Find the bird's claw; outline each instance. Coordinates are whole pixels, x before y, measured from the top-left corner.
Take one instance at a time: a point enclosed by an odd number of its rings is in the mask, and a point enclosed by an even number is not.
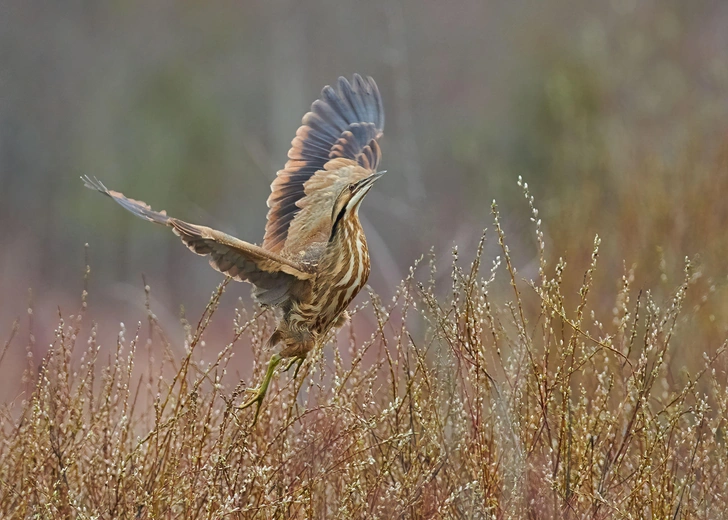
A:
[[[253,421],[253,425],[256,423],[263,400],[267,392],[268,386],[272,378],[275,369],[282,359],[279,354],[274,354],[270,359],[266,373],[260,386],[255,389],[250,390],[255,393],[251,399],[239,407],[240,410],[245,409],[251,406],[255,403],[257,403],[256,410]]]
[[[296,368],[294,372],[293,379],[295,380],[300,369],[302,365],[305,360],[305,356],[297,356],[299,357],[294,357],[288,364],[285,368],[284,371],[288,372],[293,365],[297,363],[297,364]]]
[[[267,370],[263,380],[257,388],[247,390],[253,393],[252,398],[238,407],[240,410],[245,409],[255,404],[257,405],[252,425],[256,424],[259,413],[270,382],[277,366],[283,359],[279,354],[274,354],[269,361]],[[295,364],[297,364],[293,377],[296,378],[300,368],[305,360],[305,356],[297,356],[290,360],[285,369],[286,372]]]
[[[253,421],[253,425],[256,424],[260,409],[265,395],[265,391],[261,392],[261,388],[259,387],[255,389],[251,389],[249,390],[255,392],[255,395],[249,400],[243,404],[238,407],[241,410],[245,409],[253,405],[253,404],[257,404]]]

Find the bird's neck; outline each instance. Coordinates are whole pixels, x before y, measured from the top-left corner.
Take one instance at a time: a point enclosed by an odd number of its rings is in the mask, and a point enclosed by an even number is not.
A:
[[[353,214],[343,217],[334,231],[319,265],[319,271],[326,283],[319,288],[327,294],[327,298],[330,302],[324,313],[328,320],[334,320],[344,310],[351,300],[357,294],[368,278],[370,270],[370,266],[367,243],[357,215]]]
[[[331,272],[335,272],[343,269],[344,272],[348,270],[348,263],[353,259],[359,259],[364,256],[368,256],[368,250],[366,240],[357,214],[354,212],[344,215],[335,226],[321,262],[321,267],[326,271]]]
[[[345,214],[335,225],[329,243],[329,248],[332,249],[342,251],[356,246],[356,239],[364,240],[363,231],[358,216],[358,207],[352,211]]]

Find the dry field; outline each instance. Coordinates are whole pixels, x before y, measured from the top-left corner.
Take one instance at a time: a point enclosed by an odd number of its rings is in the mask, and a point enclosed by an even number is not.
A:
[[[726,273],[716,252],[724,250],[719,197],[714,195],[715,209],[701,207],[699,229],[710,239],[695,258],[672,258],[672,249],[661,249],[662,259],[654,262],[654,248],[646,244],[644,258],[619,258],[631,249],[606,250],[601,238],[572,233],[568,246],[550,243],[526,182],[517,182],[526,197],[520,211],[531,212],[532,250],[526,259],[514,258],[498,207],[492,204],[492,221],[469,259],[452,250],[449,274],[433,251],[417,261],[390,301],[383,301],[372,291],[353,313],[353,320],[307,362],[296,380],[284,372],[275,379],[256,426],[251,424],[252,410],[237,410],[246,389],[260,379],[269,353],[260,350],[273,325],[270,312],[238,306],[226,345],[204,342],[228,282],[218,286],[200,320],[184,320],[185,345],[171,345],[150,307],[137,328],[120,328],[115,349],[101,349],[92,319],[92,297],[84,289],[77,314],[60,316],[53,346],[43,359],[30,358],[19,398],[4,405],[0,447],[0,510],[5,518],[718,518],[728,509],[728,391],[726,343]],[[656,195],[654,204],[670,208],[669,196],[684,199],[708,193],[726,172],[721,159],[699,170],[691,190],[674,190]],[[252,345],[256,360],[253,381],[240,381],[225,369],[240,344]],[[1,354],[29,342],[33,314],[17,323]],[[624,263],[623,275],[615,279],[600,273],[601,258]],[[369,335],[356,326],[364,314],[373,318],[378,327]],[[639,208],[628,208],[609,219],[630,219]],[[674,281],[668,265],[678,263],[682,275]],[[557,256],[551,247],[571,251],[574,258]],[[670,177],[658,170],[649,185]],[[648,204],[641,216],[660,213]],[[685,212],[676,204],[666,218]],[[533,276],[523,276],[516,266],[523,265]]]

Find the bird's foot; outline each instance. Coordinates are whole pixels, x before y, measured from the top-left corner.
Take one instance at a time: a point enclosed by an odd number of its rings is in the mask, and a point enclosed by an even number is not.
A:
[[[270,359],[266,373],[262,382],[257,388],[250,390],[254,392],[253,397],[245,403],[239,406],[239,409],[245,409],[257,403],[255,414],[253,421],[253,426],[257,421],[257,420],[261,406],[276,367],[282,360],[281,355],[275,354]]]
[[[298,372],[307,356],[303,355],[301,356],[297,356],[291,359],[284,371],[288,372],[293,365],[297,363],[296,369],[295,369],[293,377],[294,381],[296,379]]]

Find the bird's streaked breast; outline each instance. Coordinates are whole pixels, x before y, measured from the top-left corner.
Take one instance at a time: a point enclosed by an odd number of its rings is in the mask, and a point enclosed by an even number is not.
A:
[[[291,317],[296,321],[313,321],[313,329],[319,333],[325,333],[331,325],[346,308],[351,301],[365,285],[370,272],[370,264],[368,250],[364,234],[357,218],[353,216],[343,223],[341,231],[335,239],[329,246],[329,251],[321,265],[321,276],[325,278],[318,285],[319,289],[309,303],[300,305],[296,317]]]

